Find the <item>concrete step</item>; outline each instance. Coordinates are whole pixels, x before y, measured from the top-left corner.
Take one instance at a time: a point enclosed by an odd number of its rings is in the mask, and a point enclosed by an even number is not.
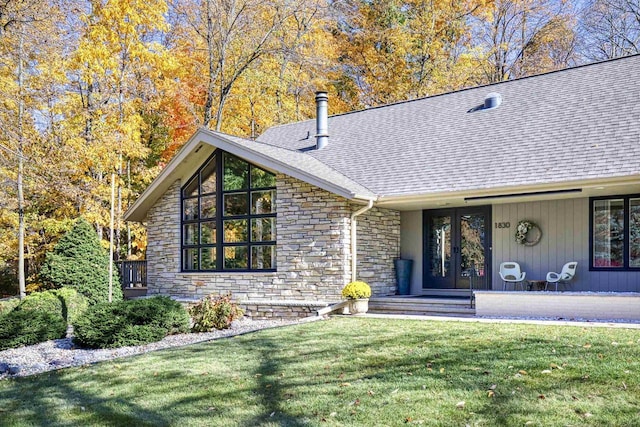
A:
[[[470,307],[470,301],[466,299],[430,298],[423,298],[407,297],[403,298],[395,297],[376,297],[369,300],[369,312],[379,314],[402,314],[425,315],[443,315],[466,316],[475,316],[475,308]]]

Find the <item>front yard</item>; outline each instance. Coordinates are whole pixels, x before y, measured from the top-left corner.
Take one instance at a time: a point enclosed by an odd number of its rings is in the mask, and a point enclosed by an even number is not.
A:
[[[335,318],[327,321],[277,328],[211,342],[35,376],[0,381],[0,424],[4,426],[43,425],[136,425],[269,426],[334,425],[391,426],[419,424],[432,426],[561,425],[640,425],[640,330],[509,324],[488,324],[348,318]]]

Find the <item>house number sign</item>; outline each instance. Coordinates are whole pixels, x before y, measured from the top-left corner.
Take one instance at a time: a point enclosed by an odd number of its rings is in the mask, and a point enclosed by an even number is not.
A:
[[[495,228],[498,229],[506,229],[510,228],[510,222],[496,222],[495,224]]]

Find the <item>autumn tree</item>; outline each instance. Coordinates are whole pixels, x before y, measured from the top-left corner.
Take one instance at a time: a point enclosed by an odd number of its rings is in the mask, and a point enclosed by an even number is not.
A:
[[[375,2],[360,0],[349,0],[335,4],[339,16],[336,20],[343,69],[346,77],[357,87],[363,106],[375,105],[428,95],[465,86],[471,70],[468,66],[470,34],[469,18],[480,13],[485,6],[483,2],[464,1],[456,2],[434,1],[428,2],[420,0],[406,1],[386,0]]]
[[[84,167],[83,183],[89,190],[92,196],[81,210],[97,227],[99,231],[108,223],[109,174],[117,174],[116,242],[119,249],[123,204],[129,184],[128,175],[124,170],[133,162],[142,162],[150,152],[141,139],[142,132],[149,123],[144,122],[144,113],[150,97],[155,98],[156,81],[161,80],[177,66],[162,46],[153,39],[162,31],[167,29],[164,18],[167,7],[164,0],[139,1],[121,0],[112,0],[108,2],[92,1],[89,10],[80,17],[83,24],[77,50],[72,57],[69,66],[72,91],[68,94],[65,104],[70,143],[82,146],[81,156],[78,160]]]
[[[485,82],[490,83],[526,76],[531,74],[563,68],[575,63],[575,13],[567,2],[551,0],[496,0],[472,23],[475,29],[474,45]]]
[[[28,244],[27,216],[32,212],[37,216],[37,200],[38,174],[42,172],[40,158],[42,151],[42,140],[36,124],[45,98],[42,94],[47,91],[49,85],[55,85],[56,81],[49,81],[44,78],[58,57],[52,46],[58,46],[60,34],[55,22],[60,16],[60,11],[55,2],[16,1],[9,0],[0,4],[0,90],[3,101],[0,107],[0,172],[10,186],[3,186],[4,198],[14,201],[7,206],[16,212],[16,226],[17,272],[19,293],[22,298],[25,294],[28,265],[25,261],[25,248]],[[11,215],[5,211],[2,216],[10,221]],[[15,191],[8,190],[13,187]]]

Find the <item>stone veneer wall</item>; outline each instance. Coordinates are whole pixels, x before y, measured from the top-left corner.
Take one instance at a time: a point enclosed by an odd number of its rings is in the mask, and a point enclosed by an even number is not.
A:
[[[392,210],[373,207],[372,209],[357,217],[357,278],[366,282],[371,286],[373,296],[394,295],[397,289],[393,259],[400,257],[400,212]],[[362,207],[353,204],[352,208],[354,211]]]
[[[286,175],[277,174],[277,272],[265,272],[232,273],[224,272],[200,273],[180,273],[180,182],[176,181],[149,211],[146,219],[148,234],[148,295],[163,294],[178,298],[199,298],[212,293],[232,293],[237,300],[262,301],[316,301],[335,302],[340,300],[340,290],[350,279],[350,214],[360,208],[343,198]],[[393,258],[399,256],[400,217],[398,212],[374,208],[358,217],[358,264],[359,278],[370,283],[376,296],[395,292]]]

